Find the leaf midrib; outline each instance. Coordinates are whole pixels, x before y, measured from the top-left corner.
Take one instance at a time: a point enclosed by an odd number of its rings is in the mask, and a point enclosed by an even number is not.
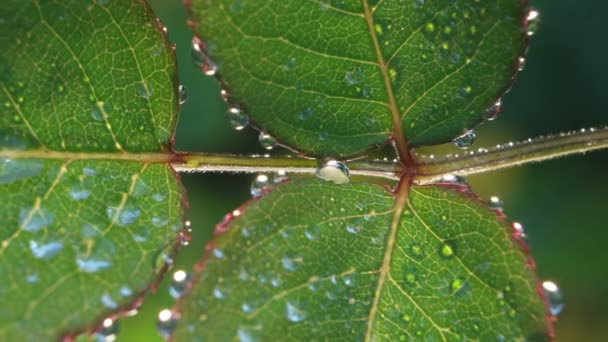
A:
[[[391,111],[391,118],[393,129],[392,137],[396,143],[397,150],[401,161],[407,165],[412,165],[412,160],[408,149],[408,145],[403,132],[400,115],[393,92],[388,70],[388,66],[384,59],[375,30],[374,25],[373,13],[368,3],[368,0],[361,0],[364,12],[364,17],[367,23],[370,36],[376,56],[378,64],[387,94],[388,105]]]

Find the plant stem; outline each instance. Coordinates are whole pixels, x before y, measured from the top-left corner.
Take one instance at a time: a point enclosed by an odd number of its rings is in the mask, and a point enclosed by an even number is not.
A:
[[[480,149],[476,151],[472,151],[460,156],[446,156],[442,158],[423,160],[419,158],[417,166],[415,184],[426,184],[434,182],[449,174],[463,176],[497,170],[529,163],[552,159],[563,156],[588,152],[601,149],[608,148],[608,128],[604,127],[600,129],[591,129],[537,138],[518,143],[509,143],[489,149]]]
[[[172,166],[176,171],[188,173],[215,172],[242,173],[255,173],[284,171],[288,173],[304,173],[313,174],[317,171],[318,160],[287,156],[250,155],[252,156],[216,154],[190,153],[178,154],[178,161],[172,162]],[[401,173],[401,167],[398,163],[394,163],[387,161],[377,161],[356,160],[348,162],[351,175],[391,179],[398,180]]]

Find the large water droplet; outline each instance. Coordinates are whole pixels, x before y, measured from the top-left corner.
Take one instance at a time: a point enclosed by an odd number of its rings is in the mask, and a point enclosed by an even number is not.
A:
[[[173,298],[177,299],[181,297],[184,293],[188,285],[190,278],[189,274],[183,270],[178,270],[173,273],[171,284],[169,288],[169,293]]]
[[[270,180],[268,176],[264,174],[261,174],[256,176],[251,185],[250,191],[251,195],[255,198],[258,198],[263,196],[271,190],[271,184]]]
[[[119,326],[118,322],[110,318],[106,318],[102,323],[101,327],[95,334],[95,340],[98,342],[112,342],[116,340],[118,331],[119,330]]]
[[[549,306],[549,310],[552,315],[555,316],[559,315],[562,311],[564,307],[563,299],[562,297],[562,293],[557,284],[551,281],[544,281],[542,284],[544,294],[548,301]]]
[[[181,105],[185,103],[187,101],[188,97],[188,93],[186,87],[180,84],[179,87],[179,104]]]
[[[237,106],[231,106],[228,110],[226,114],[226,118],[227,118],[231,127],[236,130],[241,130],[245,128],[249,123],[249,116],[245,113],[240,110]]]
[[[472,130],[470,130],[453,140],[455,146],[462,149],[466,149],[468,148],[475,142],[476,136],[475,132]]]
[[[269,150],[273,149],[277,144],[277,139],[272,136],[262,131],[259,135],[259,140],[260,144],[264,149]]]
[[[307,318],[308,314],[306,310],[302,308],[301,303],[291,302],[293,301],[287,301],[285,307],[285,316],[287,320],[291,322],[298,323],[303,321]]]
[[[317,167],[316,174],[317,177],[323,180],[332,182],[336,184],[347,184],[349,181],[349,176],[350,174],[349,169],[346,164],[343,163],[336,160],[327,160],[321,165]]]
[[[157,325],[157,329],[160,335],[165,338],[169,338],[172,334],[175,329],[179,319],[179,314],[168,309],[164,309],[159,312],[158,316]]]
[[[39,259],[49,259],[57,255],[63,248],[63,244],[57,241],[46,243],[40,243],[33,240],[29,240],[29,246],[31,251],[34,256]]]

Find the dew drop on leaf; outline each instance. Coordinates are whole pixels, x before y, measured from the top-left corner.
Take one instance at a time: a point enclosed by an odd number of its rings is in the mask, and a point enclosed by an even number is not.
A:
[[[194,37],[192,41],[192,57],[194,64],[202,70],[205,75],[209,76],[213,76],[217,74],[219,68],[216,64],[211,61],[208,55],[204,49],[202,41],[198,38]]]
[[[118,322],[110,318],[106,318],[102,323],[101,327],[95,334],[95,340],[98,342],[112,342],[116,340],[118,331],[119,330],[119,326]]]
[[[179,314],[169,309],[164,309],[159,312],[157,320],[157,330],[161,336],[165,338],[169,338],[172,334],[176,327],[179,319]]]
[[[302,322],[306,319],[308,315],[307,311],[303,309],[301,303],[296,302],[292,301],[287,301],[285,305],[285,316],[288,321],[296,323]]]
[[[29,240],[29,246],[31,251],[34,256],[39,259],[48,259],[52,258],[58,254],[63,248],[63,244],[57,241],[46,243],[40,243],[33,240]]]
[[[180,84],[179,87],[179,103],[180,105],[185,103],[187,101],[188,97],[188,93],[186,87]]]
[[[472,130],[468,131],[462,135],[454,139],[454,142],[453,140],[455,146],[461,149],[468,149],[475,142],[476,136],[475,132]]]
[[[284,183],[285,182],[289,179],[286,171],[284,170],[279,170],[274,174],[273,181],[276,184]]]
[[[518,222],[513,222],[512,225],[512,227],[516,235],[521,238],[525,238],[526,237],[525,230],[522,224]]]
[[[304,233],[307,239],[313,241],[318,239],[320,235],[321,231],[321,229],[319,226],[315,224],[307,228]]]
[[[151,85],[145,82],[142,82],[142,83],[138,85],[137,91],[139,96],[145,99],[149,99],[152,95],[153,93],[153,89]]]
[[[183,270],[178,270],[173,273],[171,283],[169,289],[169,293],[173,298],[177,299],[181,297],[184,293],[190,280],[190,275]]]
[[[492,196],[489,200],[488,204],[490,209],[495,210],[502,210],[503,202],[500,198],[496,196]]]
[[[440,254],[445,257],[451,257],[454,255],[454,251],[453,247],[449,244],[446,243],[442,245],[440,249]]]
[[[269,178],[266,174],[261,174],[256,176],[251,185],[250,190],[251,195],[255,198],[258,198],[263,196],[270,191],[271,187],[271,183]]]
[[[442,177],[441,182],[446,183],[451,183],[451,184],[467,186],[468,185],[464,179],[465,178],[463,178],[459,176],[449,174]]]
[[[317,168],[316,172],[316,176],[320,179],[332,182],[336,184],[347,184],[349,181],[350,171],[346,164],[336,160],[331,159],[327,160]]]
[[[486,120],[491,121],[495,120],[498,116],[498,115],[502,110],[503,109],[501,100],[498,100],[491,106],[487,109],[485,114],[484,117]]]
[[[527,35],[530,36],[534,35],[538,30],[539,26],[540,19],[540,15],[539,11],[534,8],[530,8],[530,9],[526,18],[527,31]]]
[[[277,140],[272,136],[267,133],[263,132],[262,131],[259,135],[259,142],[262,148],[269,150],[273,149],[277,144]]]
[[[288,271],[295,271],[299,269],[302,265],[303,263],[303,258],[298,253],[294,252],[287,252],[281,259],[281,263],[284,269]]]
[[[226,114],[226,118],[228,119],[230,126],[234,129],[238,131],[244,129],[249,123],[249,116],[245,113],[240,110],[237,106],[231,106],[228,110]]]
[[[524,70],[526,65],[526,61],[525,57],[521,56],[518,59],[517,70],[521,72],[522,71]]]
[[[549,311],[551,315],[555,316],[559,315],[562,311],[564,307],[563,299],[562,297],[562,293],[557,284],[551,281],[544,281],[542,284],[544,294],[547,299],[549,307]]]

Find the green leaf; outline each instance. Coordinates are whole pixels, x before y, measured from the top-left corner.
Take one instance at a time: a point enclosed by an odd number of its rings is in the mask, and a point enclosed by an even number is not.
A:
[[[300,150],[317,155],[351,155],[386,141],[390,135],[404,135],[412,146],[442,143],[457,137],[480,121],[509,87],[526,45],[524,28],[526,1],[503,0],[481,1],[464,0],[406,1],[395,0],[371,1],[272,0],[268,1],[193,0],[191,14],[198,24],[194,29],[206,42],[204,47],[211,61],[217,65],[224,85],[261,129],[269,131],[281,141]]]
[[[160,275],[177,244],[182,225],[183,198],[181,183],[167,163],[178,105],[176,94],[177,73],[174,53],[149,8],[141,1],[40,1],[8,0],[0,4],[0,92],[0,220],[0,284],[0,340],[12,341],[57,340],[62,336],[90,329],[111,313],[131,307]]]
[[[400,191],[395,201],[395,195],[376,185],[365,183],[334,185],[315,180],[304,180],[278,186],[266,197],[240,208],[240,215],[218,226],[218,232],[225,232],[209,246],[210,252],[190,292],[178,307],[181,317],[174,337],[178,340],[316,340],[525,340],[545,339],[545,304],[536,289],[536,280],[527,255],[512,236],[512,229],[502,218],[472,195],[467,188],[446,184],[411,188],[407,204],[400,204],[405,194]]]

